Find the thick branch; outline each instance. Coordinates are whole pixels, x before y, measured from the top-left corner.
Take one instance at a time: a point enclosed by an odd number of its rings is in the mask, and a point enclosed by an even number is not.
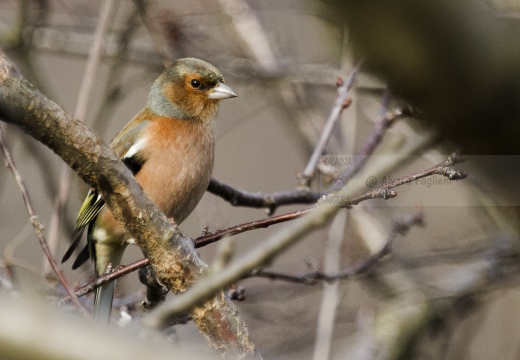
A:
[[[144,194],[130,172],[108,147],[83,124],[74,119],[55,103],[48,99],[39,92],[18,73],[7,60],[4,55],[0,53],[0,119],[21,127],[25,132],[46,145],[61,157],[82,179],[101,192],[105,201],[117,220],[121,222],[149,259],[155,273],[162,283],[175,293],[183,292],[201,276],[207,267],[201,260],[189,240],[180,233]],[[193,309],[197,325],[210,344],[224,353],[246,356],[254,355],[254,346],[249,340],[247,329],[236,313],[233,305],[220,292],[206,304]]]

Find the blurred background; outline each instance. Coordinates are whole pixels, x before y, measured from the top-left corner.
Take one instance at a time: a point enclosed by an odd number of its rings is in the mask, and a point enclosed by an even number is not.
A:
[[[518,26],[520,7],[519,1],[430,2],[365,1],[363,5],[349,5],[340,1],[285,0],[245,1],[241,0],[197,1],[115,1],[110,13],[103,12],[104,1],[0,0],[0,47],[28,80],[72,115],[77,113],[86,64],[101,18],[108,16],[100,67],[91,75],[94,87],[82,119],[107,143],[145,104],[149,88],[168,60],[195,56],[216,65],[239,97],[222,103],[217,121],[215,178],[245,191],[266,193],[295,190],[337,98],[337,79],[355,79],[348,95],[353,102],[342,114],[324,154],[343,161],[364,150],[386,113],[411,105],[413,116],[399,116],[388,130],[382,130],[383,139],[367,164],[390,161],[414,144],[427,143],[436,133],[437,142],[409,155],[406,163],[377,180],[376,186],[434,166],[459,149],[469,160],[453,167],[468,174],[467,180],[449,182],[440,175],[397,188],[398,197],[387,200],[370,200],[342,211],[326,228],[315,230],[277,258],[267,269],[280,274],[302,275],[317,269],[333,274],[365,262],[392,240],[391,252],[360,275],[333,283],[316,282],[312,285],[252,277],[236,284],[245,289],[245,300],[235,302],[250,331],[253,342],[266,359],[403,359],[516,359],[520,357],[520,333],[518,245],[518,209],[520,84]],[[66,191],[68,176],[59,157],[15,127],[2,123],[9,145],[57,259],[61,259],[88,187],[75,174],[70,175],[70,192]],[[7,297],[13,290],[27,298],[48,295],[57,300],[64,294],[53,280],[33,232],[19,191],[10,173],[0,168],[0,249],[3,275],[0,289]],[[267,217],[266,210],[234,207],[208,192],[190,217],[181,226],[181,231],[194,238],[200,234]],[[172,327],[169,336],[173,342],[203,353],[210,351],[195,326],[190,322]],[[255,248],[285,225],[281,224],[235,236],[235,258]],[[134,273],[118,281],[118,306],[133,307],[145,294]],[[314,191],[326,191],[331,172],[348,170],[349,160],[334,169],[321,163],[310,188]],[[391,237],[397,222],[421,210],[425,226],[414,226],[403,236]],[[79,286],[93,277],[92,265],[70,272],[70,264],[61,265],[70,283]],[[198,250],[204,262],[211,263],[219,243]],[[128,248],[124,260],[125,265],[142,257],[138,248]],[[276,215],[309,207],[309,204],[278,207]],[[56,212],[59,192],[63,193],[63,207]],[[361,62],[361,71],[353,70]]]

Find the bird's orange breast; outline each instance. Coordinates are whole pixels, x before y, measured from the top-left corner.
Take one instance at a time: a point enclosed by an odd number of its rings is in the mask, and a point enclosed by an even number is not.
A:
[[[145,141],[139,152],[145,162],[135,177],[144,191],[162,212],[179,224],[193,211],[206,190],[210,180],[214,161],[214,131],[212,122],[199,122],[195,120],[181,120],[173,118],[156,116],[145,108],[133,121],[137,122],[145,120],[150,121],[141,135]],[[121,246],[129,239],[124,229],[107,208],[104,208],[96,220],[96,227],[104,230],[106,234],[96,240],[102,242],[108,242],[106,246]]]
[[[151,122],[147,127],[144,135],[146,143],[141,152],[145,161],[144,165],[136,176],[136,179],[146,193],[151,199],[168,217],[172,217],[177,223],[181,223],[193,210],[206,190],[211,177],[214,159],[214,135],[212,123],[204,123],[193,120],[181,120],[155,116],[150,118]]]

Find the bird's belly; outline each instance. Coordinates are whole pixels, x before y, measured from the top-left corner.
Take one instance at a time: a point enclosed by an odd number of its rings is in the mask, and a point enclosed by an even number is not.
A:
[[[184,156],[180,156],[174,151],[166,151],[160,156],[153,156],[150,160],[146,161],[141,170],[136,177],[137,181],[142,187],[144,191],[158,207],[163,212],[169,217],[174,219],[177,224],[182,223],[194,209],[202,197],[208,186],[211,176],[213,165],[213,156],[212,151],[199,152],[201,151],[195,147],[194,149],[199,151],[190,154],[190,152],[183,152]]]

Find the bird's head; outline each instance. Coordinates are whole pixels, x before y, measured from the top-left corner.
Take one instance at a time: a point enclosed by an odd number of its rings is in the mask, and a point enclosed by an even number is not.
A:
[[[204,61],[194,58],[184,58],[176,61],[164,70],[154,83],[151,89],[147,106],[155,115],[173,117],[185,120],[195,120],[205,122],[213,118],[217,111],[219,100],[236,97],[237,96],[230,87],[224,84],[224,77],[214,66]]]

